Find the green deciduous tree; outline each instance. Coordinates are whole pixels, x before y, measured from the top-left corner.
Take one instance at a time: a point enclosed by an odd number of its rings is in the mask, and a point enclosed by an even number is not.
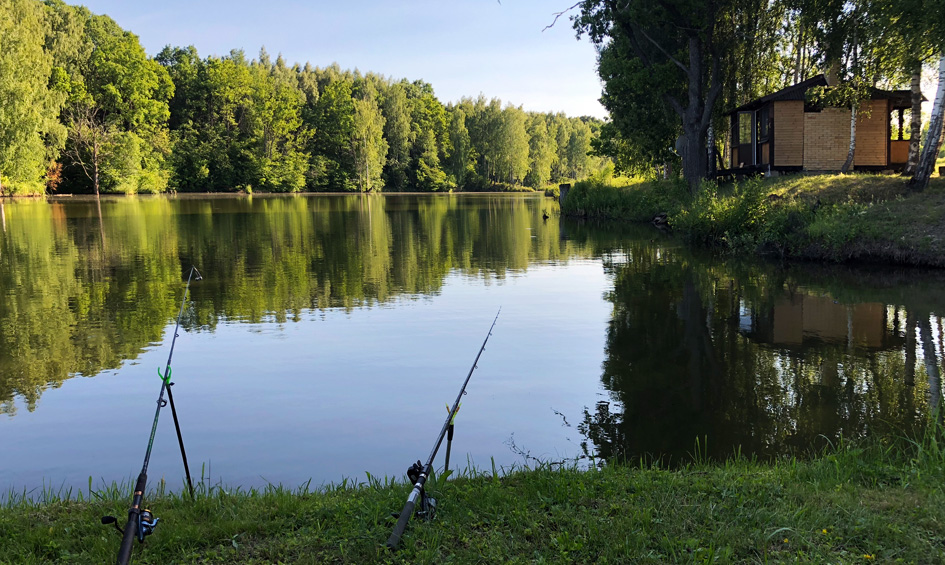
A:
[[[529,136],[526,128],[527,116],[521,107],[516,107],[509,105],[501,113],[500,129],[497,140],[496,152],[498,180],[512,184],[521,184],[528,170],[529,160]]]
[[[42,5],[32,0],[0,0],[0,197],[6,191],[15,192],[42,193],[43,179],[50,158],[58,151],[63,129],[56,119],[64,98],[62,69],[54,68],[52,57],[44,47],[47,23]]]
[[[306,97],[298,87],[298,81],[294,71],[286,67],[280,54],[275,64],[267,65],[263,60],[264,50],[260,55],[260,62],[253,66],[253,95],[248,113],[250,126],[246,134],[250,141],[251,157],[255,167],[254,178],[249,180],[264,190],[279,192],[295,192],[301,190],[305,183],[307,159],[303,149],[310,135],[309,130],[303,127],[301,112]]]
[[[706,135],[722,88],[721,66],[727,38],[717,33],[718,22],[731,7],[732,0],[717,2],[692,2],[688,0],[635,0],[624,2],[613,0],[587,0],[580,3],[580,13],[573,22],[580,33],[586,33],[596,44],[604,46],[613,41],[626,42],[626,66],[620,72],[632,75],[673,72],[673,79],[660,84],[653,91],[636,91],[635,96],[657,98],[674,111],[681,123],[682,137],[681,144],[684,175],[693,193],[697,191],[707,171]],[[601,76],[606,84],[612,76]]]
[[[353,136],[355,120],[355,109],[351,91],[351,84],[344,80],[336,80],[328,84],[321,93],[313,116],[313,124],[315,131],[312,145],[313,151],[312,155],[315,187],[336,190],[351,190],[355,188],[353,156],[349,146]]]
[[[395,190],[403,190],[407,186],[408,178],[407,172],[410,159],[410,114],[404,84],[396,83],[387,89],[382,108],[385,120],[384,135],[389,147],[387,161],[385,165],[384,178],[387,186]]]
[[[547,124],[544,115],[533,113],[528,116],[529,154],[529,170],[524,183],[535,188],[542,188],[550,179],[552,163],[556,154],[555,139],[549,135]]]
[[[456,107],[451,111],[450,128],[450,151],[447,159],[449,172],[456,186],[460,187],[464,186],[467,177],[471,171],[475,155],[472,146],[469,132],[466,126],[466,112],[460,107]]]
[[[377,93],[371,81],[362,81],[360,97],[354,99],[354,113],[351,145],[353,153],[353,161],[358,190],[365,192],[383,189],[382,172],[387,158],[388,143],[383,136],[385,121],[377,101]]]
[[[563,113],[559,113],[549,117],[549,122],[553,125],[548,128],[554,132],[556,151],[555,157],[552,166],[552,180],[563,180],[568,178],[568,165],[567,150],[571,134],[571,123]]]
[[[590,165],[589,160],[589,155],[591,148],[591,135],[590,128],[581,119],[575,118],[571,120],[572,126],[567,151],[569,176],[574,179],[578,179],[583,177],[587,174]]]
[[[169,173],[165,162],[169,151],[167,128],[169,113],[168,103],[174,88],[166,69],[146,55],[136,36],[123,30],[107,16],[87,15],[82,36],[90,48],[74,47],[65,51],[67,55],[88,52],[88,59],[67,61],[72,68],[69,100],[63,115],[70,133],[66,154],[73,170],[80,169],[88,177],[96,194],[101,190],[128,192],[155,192],[165,190]],[[58,3],[50,3],[51,10],[66,12],[78,10],[77,14],[59,16],[64,21],[80,19],[88,12]]]

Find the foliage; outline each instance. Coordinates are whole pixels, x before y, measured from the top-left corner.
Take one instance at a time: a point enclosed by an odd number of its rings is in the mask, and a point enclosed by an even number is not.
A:
[[[64,129],[55,118],[65,98],[62,69],[53,66],[53,58],[44,48],[47,24],[45,12],[40,4],[32,0],[3,0],[0,4],[0,35],[3,39],[3,47],[0,51],[0,196],[9,193],[39,193],[43,191],[43,178],[51,156],[59,150]],[[52,140],[47,149],[48,138]]]
[[[602,218],[623,219],[647,223],[660,213],[677,214],[689,200],[684,187],[678,180],[666,181],[645,181],[637,179],[628,184],[619,186],[599,181],[589,180],[576,183],[571,189],[562,204],[562,214]]]
[[[645,142],[639,152],[651,154],[666,142],[665,135],[675,128],[682,134],[677,144],[682,158],[683,172],[694,195],[708,171],[708,155],[706,151],[706,138],[716,104],[722,89],[722,61],[736,41],[738,31],[726,27],[730,14],[740,9],[737,0],[710,2],[636,0],[619,3],[612,0],[586,0],[575,5],[581,10],[572,20],[579,34],[586,34],[602,51],[599,70],[606,89],[614,88],[602,100],[614,116],[620,135],[630,143],[647,138],[642,129],[657,133],[656,140]]]
[[[63,115],[69,136],[63,156],[67,183],[82,185],[82,175],[97,195],[101,191],[115,192],[164,191],[167,181],[166,155],[169,150],[166,125],[169,114],[168,101],[173,94],[174,86],[166,70],[156,62],[147,57],[136,36],[123,30],[107,16],[87,15],[78,43],[87,43],[85,48],[65,49],[57,54],[58,62],[69,77],[69,98]],[[60,3],[52,3],[49,9],[58,13],[62,21],[82,20],[87,11]]]
[[[600,121],[547,114],[527,114],[519,107],[483,99],[445,105],[437,99],[430,84],[342,70],[337,66],[290,65],[279,55],[274,62],[264,47],[253,61],[238,49],[224,56],[201,58],[194,47],[165,47],[155,58],[148,58],[135,35],[119,27],[112,19],[57,0],[6,0],[0,7],[4,22],[21,22],[2,31],[9,44],[0,57],[0,91],[7,93],[0,98],[0,192],[43,193],[44,175],[59,192],[95,192],[233,191],[296,192],[302,190],[440,190],[458,188],[543,188],[551,180],[574,180],[597,172],[608,159],[588,156],[590,142],[598,135]]]
[[[609,78],[604,83],[602,102],[611,113],[612,121],[604,125],[601,135],[594,148],[598,154],[611,156],[617,164],[617,171],[627,173],[645,173],[679,161],[673,147],[682,130],[671,109],[658,97],[650,94],[661,90],[673,80],[671,68],[665,64],[647,71],[638,60],[629,57],[629,47],[625,38],[617,38],[603,47],[599,59],[599,73]]]
[[[762,182],[754,179],[735,183],[722,195],[715,184],[708,183],[695,200],[675,217],[672,225],[684,233],[689,239],[702,244],[718,244],[735,247],[753,243],[762,227],[767,210],[766,192]]]
[[[371,82],[366,82],[362,89],[361,97],[354,100],[354,123],[351,140],[358,187],[360,191],[380,190],[382,173],[388,151],[388,145],[383,136],[385,122],[377,102],[377,95]]]

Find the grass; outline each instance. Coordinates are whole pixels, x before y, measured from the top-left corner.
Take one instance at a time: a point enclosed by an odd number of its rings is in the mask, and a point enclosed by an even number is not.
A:
[[[933,176],[928,189],[921,193],[913,192],[903,177],[872,174],[798,175],[769,179],[753,179],[720,185],[706,183],[698,196],[691,198],[679,182],[657,181],[613,186],[598,182],[578,183],[563,205],[563,212],[568,214],[649,222],[656,214],[666,213],[673,230],[694,243],[736,251],[815,260],[875,262],[945,267],[945,178]]]
[[[835,446],[806,462],[789,458],[766,464],[737,457],[720,464],[699,459],[674,470],[645,465],[609,465],[588,470],[545,466],[506,474],[471,472],[447,481],[434,481],[429,491],[438,497],[438,514],[434,521],[412,520],[398,552],[383,548],[410,487],[369,476],[363,484],[344,483],[318,490],[275,488],[247,491],[202,485],[195,502],[159,487],[147,500],[162,523],[143,545],[135,544],[135,563],[794,563],[945,562],[945,456],[939,432],[918,441]],[[44,492],[35,500],[15,495],[0,508],[0,563],[101,563],[114,559],[120,539],[113,527],[99,524],[101,514],[126,516],[130,490],[125,485],[80,494]]]

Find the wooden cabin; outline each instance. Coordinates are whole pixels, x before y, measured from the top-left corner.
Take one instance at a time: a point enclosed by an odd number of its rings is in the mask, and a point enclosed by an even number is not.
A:
[[[807,100],[807,93],[811,88],[828,86],[824,74],[812,78],[752,101],[729,112],[730,120],[730,146],[728,164],[730,174],[782,171],[839,171],[848,156],[850,137],[850,108],[816,107]],[[901,170],[907,161],[909,140],[904,140],[903,111],[911,108],[911,93],[907,90],[888,91],[873,89],[871,99],[862,106],[857,120],[854,168],[858,170]],[[892,122],[893,117],[899,120],[895,126]]]

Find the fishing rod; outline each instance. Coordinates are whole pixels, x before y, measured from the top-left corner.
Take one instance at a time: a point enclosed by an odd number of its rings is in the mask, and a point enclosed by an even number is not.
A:
[[[465,390],[483,352],[501,311],[500,308],[457,396],[451,408],[425,465],[418,461],[408,469],[407,474],[409,479],[414,486],[399,516],[394,529],[386,544],[389,549],[395,549],[399,543],[409,520],[415,509],[418,499],[421,503],[421,511],[430,516],[435,506],[435,501],[426,496],[424,489],[425,482],[432,472],[434,459],[448,430],[452,440],[452,424],[459,407],[461,397],[465,394]]]
[[[159,374],[162,382],[148,444],[142,468],[135,485],[131,507],[128,513],[128,519],[123,530],[118,525],[116,517],[106,515],[100,520],[104,524],[114,524],[116,529],[123,534],[117,561],[118,565],[127,565],[130,561],[134,538],[143,543],[146,536],[152,534],[159,520],[149,510],[141,508],[144,493],[146,488],[148,467],[161,409],[170,402],[171,408],[186,474],[190,495],[193,500],[194,492],[179,424],[171,390],[174,383],[170,382],[172,357],[191,280],[195,275],[197,280],[203,279],[196,267],[192,266],[188,277],[177,320],[166,366],[163,375]],[[163,400],[166,391],[169,400]]]

